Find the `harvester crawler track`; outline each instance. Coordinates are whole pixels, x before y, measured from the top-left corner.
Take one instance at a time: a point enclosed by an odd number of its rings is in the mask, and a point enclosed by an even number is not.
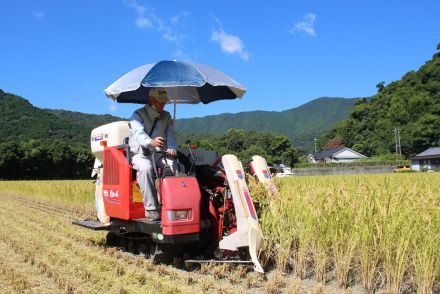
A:
[[[154,242],[147,236],[143,234],[133,233],[122,233],[118,234],[113,232],[108,232],[106,239],[106,245],[113,247],[118,247],[124,251],[129,252],[136,255],[141,254],[147,259],[151,260],[154,262],[167,262],[173,259],[177,255],[182,251],[174,246],[169,246],[166,244],[159,244]]]

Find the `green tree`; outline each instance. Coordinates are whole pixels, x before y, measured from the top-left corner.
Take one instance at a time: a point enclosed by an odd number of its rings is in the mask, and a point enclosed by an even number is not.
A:
[[[383,81],[381,82],[376,85],[377,91],[379,94],[385,87],[385,82]]]
[[[61,141],[50,144],[40,140],[28,140],[28,141],[0,143],[0,179],[70,179],[89,178],[90,176],[94,158],[87,145],[70,144]]]
[[[259,155],[265,158],[268,164],[281,163],[281,162],[292,166],[297,160],[297,155],[295,150],[286,136],[266,132],[246,131],[239,129],[230,129],[225,134],[214,137],[211,141],[211,146],[220,154],[235,154],[242,162],[246,166],[251,160],[253,155]]]

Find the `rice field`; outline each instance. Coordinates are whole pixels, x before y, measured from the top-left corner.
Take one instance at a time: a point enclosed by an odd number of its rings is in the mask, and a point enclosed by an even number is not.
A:
[[[277,196],[269,197],[263,188],[250,180],[251,193],[259,207],[260,222],[265,238],[265,248],[261,256],[268,273],[263,276],[240,267],[209,265],[193,269],[184,268],[179,263],[154,265],[146,259],[105,246],[105,233],[90,231],[71,225],[72,220],[92,217],[94,213],[94,186],[92,181],[28,181],[12,182],[0,181],[0,253],[9,252],[0,256],[0,293],[149,293],[154,291],[162,293],[207,293],[432,293],[440,293],[440,173],[368,175],[281,178],[276,181],[279,191]]]
[[[335,280],[342,290],[360,282],[367,293],[372,293],[379,290],[389,293],[440,293],[440,173],[420,173],[416,174],[361,175],[351,176],[300,177],[284,178],[277,182],[280,192],[277,197],[269,199],[260,193],[254,193],[260,202],[261,214],[260,220],[265,237],[265,260],[268,265],[273,263],[275,268],[283,272],[293,272],[300,278],[314,277],[320,284]]]

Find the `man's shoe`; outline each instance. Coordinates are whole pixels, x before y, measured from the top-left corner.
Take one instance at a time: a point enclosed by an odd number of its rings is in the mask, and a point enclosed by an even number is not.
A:
[[[155,221],[160,220],[160,215],[158,211],[156,210],[148,210],[150,211],[146,211],[146,217],[148,220]]]

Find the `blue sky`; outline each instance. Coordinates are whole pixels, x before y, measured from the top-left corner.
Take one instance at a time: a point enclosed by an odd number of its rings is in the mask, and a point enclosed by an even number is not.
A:
[[[383,80],[387,83],[398,79],[409,70],[414,70],[431,58],[440,39],[440,0],[347,1],[311,0],[269,1],[168,1],[122,0],[31,1],[17,0],[0,2],[0,89],[25,97],[36,106],[100,114],[107,113],[128,118],[138,105],[115,104],[105,97],[103,90],[122,75],[140,65],[165,60],[189,60],[210,65],[233,77],[248,89],[243,100],[223,101],[206,105],[178,105],[177,118],[201,116],[212,114],[258,110],[283,110],[295,107],[322,96],[343,97],[360,97],[373,95],[376,91],[375,85]]]

